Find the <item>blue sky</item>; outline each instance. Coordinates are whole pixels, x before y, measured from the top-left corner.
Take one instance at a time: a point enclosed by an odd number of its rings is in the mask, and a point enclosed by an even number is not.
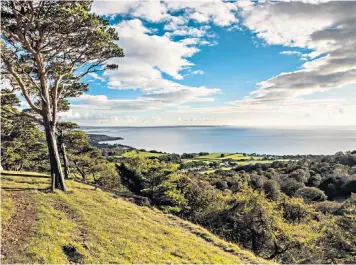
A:
[[[71,101],[71,111],[62,114],[62,119],[68,119],[84,125],[140,126],[183,125],[286,126],[290,127],[320,125],[356,125],[356,54],[356,3],[325,2],[261,3],[254,2],[192,1],[188,2],[138,1],[94,1],[93,11],[110,19],[110,23],[117,31],[120,37],[118,43],[124,50],[126,57],[110,60],[120,66],[118,70],[87,76],[83,81],[90,83],[89,93]]]

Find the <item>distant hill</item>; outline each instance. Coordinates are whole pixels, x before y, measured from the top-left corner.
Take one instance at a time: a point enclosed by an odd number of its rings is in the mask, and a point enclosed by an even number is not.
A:
[[[87,134],[90,140],[90,141],[95,142],[112,141],[119,140],[123,140],[123,138],[121,137],[114,137],[102,134]]]
[[[60,192],[51,193],[46,191],[50,179],[43,178],[10,176],[2,176],[2,210],[2,263],[40,263],[44,264],[73,263],[177,263],[217,263],[252,264],[269,262],[255,256],[251,252],[242,250],[236,245],[223,241],[199,226],[190,223],[173,216],[145,207],[139,206],[88,185],[78,183],[72,180],[66,181],[70,190],[67,194]]]

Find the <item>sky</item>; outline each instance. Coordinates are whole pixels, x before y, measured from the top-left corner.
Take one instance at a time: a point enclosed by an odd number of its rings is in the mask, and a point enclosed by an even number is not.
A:
[[[120,40],[116,43],[124,50],[125,58],[113,58],[108,62],[120,65],[118,69],[98,74],[94,73],[82,79],[89,84],[89,92],[72,100],[70,112],[60,114],[62,120],[71,120],[81,125],[114,126],[216,125],[289,127],[334,125],[339,126],[356,126],[356,2],[297,1],[285,2],[256,2],[242,1],[232,2],[199,0],[201,1],[94,1],[92,11],[107,18],[118,33]]]

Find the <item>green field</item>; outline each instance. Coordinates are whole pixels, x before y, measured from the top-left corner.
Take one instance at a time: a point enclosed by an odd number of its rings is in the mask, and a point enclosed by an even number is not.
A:
[[[239,166],[244,166],[244,165],[260,163],[262,164],[271,163],[274,161],[287,161],[287,159],[271,160],[263,160],[263,156],[251,156],[247,155],[245,156],[241,153],[211,153],[209,155],[201,156],[197,156],[193,158],[187,159],[182,159],[183,163],[186,163],[194,161],[201,161],[207,164],[211,162],[223,162],[224,159],[230,159]],[[166,154],[148,152],[134,151],[129,152],[125,153],[121,157],[130,157],[134,156],[147,157],[158,157]],[[208,173],[215,172],[215,169],[210,169],[206,171],[202,171],[199,173]],[[230,170],[232,167],[222,167],[221,170]],[[220,156],[223,154],[225,155],[222,157]]]
[[[270,262],[257,257],[249,251],[242,250],[236,245],[223,241],[201,227],[185,221],[172,215],[165,214],[157,210],[138,206],[99,189],[70,180],[65,181],[69,190],[66,194],[60,191],[52,192],[41,190],[49,187],[50,179],[30,177],[5,176],[1,178],[2,184],[2,237],[3,241],[2,250],[8,254],[1,257],[3,263],[29,263],[54,264],[85,263],[106,264],[113,263],[122,264],[137,263],[172,264],[194,263],[243,264],[265,264]],[[17,243],[16,248],[6,243],[9,237]]]
[[[159,153],[148,152],[144,151],[146,152],[139,151],[135,152],[137,151],[129,151],[131,152],[127,152],[122,155],[124,157],[128,157],[137,155],[141,157],[158,157],[163,155],[165,154]]]
[[[220,161],[226,159],[231,159],[235,161],[244,160],[253,158],[254,159],[261,159],[261,157],[253,157],[246,155],[245,157],[244,155],[240,153],[211,153],[211,154],[204,156],[198,156],[192,159],[195,160],[217,161]],[[221,157],[222,154],[225,156]]]
[[[209,155],[201,156],[197,156],[195,159],[213,160],[218,159],[223,159],[226,157],[221,158],[221,154],[224,154],[226,156],[231,155],[231,153],[210,153]]]

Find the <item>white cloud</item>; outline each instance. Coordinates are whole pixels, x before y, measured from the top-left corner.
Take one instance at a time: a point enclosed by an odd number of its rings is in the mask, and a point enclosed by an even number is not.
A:
[[[119,70],[105,73],[110,89],[138,89],[143,93],[138,98],[127,100],[109,99],[105,96],[82,96],[76,104],[72,105],[74,113],[70,114],[81,119],[96,119],[104,123],[116,122],[125,123],[165,122],[163,118],[156,119],[149,117],[145,119],[135,116],[121,116],[121,112],[139,111],[143,113],[165,109],[170,109],[170,115],[178,112],[179,116],[171,118],[180,122],[215,122],[246,125],[263,124],[269,125],[288,124],[355,124],[356,107],[339,100],[308,100],[304,98],[308,95],[356,83],[356,4],[349,2],[302,1],[261,2],[241,1],[235,2],[202,0],[193,1],[95,1],[93,5],[95,13],[110,15],[120,14],[124,20],[116,26],[120,38],[119,45],[124,49],[126,57],[111,60],[119,65]],[[261,40],[268,45],[283,45],[287,50],[280,53],[287,56],[296,55],[306,62],[296,71],[282,73],[259,83],[257,89],[243,99],[216,107],[190,108],[186,105],[190,102],[211,102],[220,90],[213,88],[185,86],[165,76],[166,74],[177,81],[190,74],[204,74],[201,70],[191,70],[192,66],[191,58],[204,45],[212,46],[217,45],[216,37],[210,33],[214,25],[223,27],[227,30],[240,29],[248,29],[256,34],[256,39]],[[166,32],[163,36],[152,28],[148,28],[142,21],[159,22]],[[219,119],[215,120],[211,115],[218,115]]]
[[[245,26],[256,33],[258,38],[262,39],[269,45],[283,45],[289,47],[298,47],[315,50],[311,53],[306,55],[293,51],[286,51],[282,54],[298,54],[303,59],[308,58],[313,59],[303,64],[301,70],[287,73],[282,73],[265,81],[259,83],[259,89],[253,92],[246,100],[250,102],[254,101],[264,103],[270,103],[287,99],[291,99],[321,91],[337,88],[356,83],[356,4],[349,2],[329,2],[316,5],[298,2],[288,3],[258,3],[253,6],[243,7],[241,12]]]
[[[132,14],[133,16],[143,18],[153,22],[158,22],[163,20],[167,20],[171,17],[170,16],[167,12],[167,10],[166,6],[159,1],[140,1],[138,6],[134,11]]]
[[[139,2],[135,0],[120,1],[110,0],[103,1],[97,0],[99,1],[94,1],[92,5],[92,12],[93,12],[99,15],[111,15],[122,14],[126,14],[137,8],[139,4]]]
[[[147,1],[127,0],[123,1],[111,0],[99,1],[94,1],[92,7],[93,12],[99,15],[130,15],[134,17],[138,17],[154,22],[156,22],[169,19],[170,16],[167,12],[166,6],[159,1]]]
[[[204,74],[204,71],[200,70],[195,70],[197,71],[192,71],[192,74],[197,75],[197,74],[201,75]]]
[[[119,34],[120,38],[119,45],[125,50],[125,58],[117,61],[120,65],[120,70],[125,69],[126,63],[130,66],[139,68],[140,72],[145,68],[149,67],[150,73],[157,69],[171,76],[176,79],[182,79],[182,75],[178,73],[183,69],[192,65],[187,59],[200,50],[198,48],[186,45],[182,42],[175,42],[166,36],[160,36],[152,34],[152,31],[144,26],[140,20],[134,19],[135,20],[124,21],[115,26],[115,27]],[[137,73],[137,77],[142,74]]]
[[[123,113],[128,113],[135,112],[146,113],[150,111],[160,110],[166,108],[178,107],[185,103],[194,102],[211,102],[215,100],[212,95],[220,91],[216,89],[208,89],[204,87],[198,87],[194,88],[188,87],[181,87],[180,89],[169,91],[164,90],[147,92],[135,99],[110,99],[105,95],[82,95],[72,101],[70,112],[61,113],[61,117],[67,118],[71,120],[77,120],[86,123],[90,120],[104,120],[109,121],[113,117],[119,116]]]
[[[107,80],[104,78],[105,77],[100,76],[96,73],[89,73],[89,77],[90,76],[95,79],[103,82]]]
[[[100,15],[115,15],[120,14],[125,15],[129,15],[133,17],[145,19],[153,22],[170,21],[172,30],[176,25],[185,25],[190,19],[199,22],[211,22],[219,26],[228,26],[238,22],[235,13],[237,10],[237,5],[233,3],[225,2],[221,0],[186,1],[144,1],[134,0],[120,1],[111,0],[107,1],[94,1],[92,8],[92,11]],[[183,12],[183,15],[179,16],[173,16],[170,14],[178,11]]]
[[[172,36],[183,36],[200,37],[205,37],[203,36],[207,35],[207,31],[209,27],[208,28],[204,27],[197,28],[193,27],[183,26],[177,26],[172,33],[165,33]]]
[[[219,26],[229,26],[238,22],[235,12],[237,11],[237,7],[234,3],[226,2],[219,0],[211,1],[167,1],[165,2],[169,10],[174,11],[184,11],[189,18],[198,22],[203,23],[211,22]]]
[[[213,89],[202,87],[191,87],[163,78],[161,71],[177,79],[181,79],[184,77],[179,73],[184,69],[186,69],[193,64],[187,60],[199,50],[196,47],[192,46],[192,42],[175,42],[165,36],[154,35],[149,29],[145,27],[140,20],[136,19],[128,21],[124,21],[115,26],[120,36],[120,45],[124,50],[126,54],[124,58],[112,59],[110,63],[118,63],[120,68],[116,71],[107,72],[106,75],[109,79],[108,84],[111,89],[139,89],[143,91],[143,95],[138,99],[141,105],[140,100],[144,98],[145,102],[155,100],[155,105],[161,102],[170,104],[197,101],[211,101],[213,98],[202,98],[219,92],[219,89]]]

